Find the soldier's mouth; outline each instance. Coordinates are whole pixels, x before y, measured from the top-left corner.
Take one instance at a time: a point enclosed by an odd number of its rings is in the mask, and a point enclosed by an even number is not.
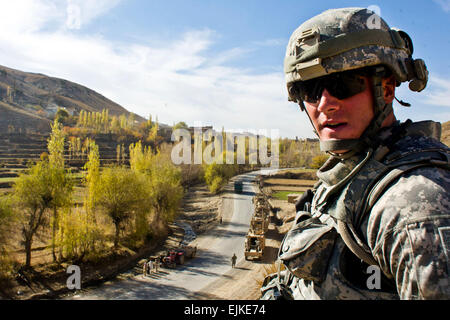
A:
[[[346,123],[344,122],[340,123],[326,123],[322,125],[323,128],[336,129],[340,128],[346,125]]]

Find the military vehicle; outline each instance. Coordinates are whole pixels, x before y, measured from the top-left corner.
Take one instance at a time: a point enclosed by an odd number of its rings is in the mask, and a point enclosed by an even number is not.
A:
[[[197,252],[197,246],[192,246],[185,244],[181,243],[179,248],[178,251],[183,251],[186,258],[194,258]]]
[[[267,200],[267,198],[265,194],[263,193],[258,193],[252,198],[252,202],[255,204],[261,203],[265,203]]]
[[[250,224],[250,229],[253,233],[258,234],[264,234],[268,229],[269,222],[268,218],[264,217],[265,218],[258,216],[253,216],[251,221]]]
[[[241,181],[238,181],[234,182],[234,189],[236,193],[242,193],[243,191],[243,182]]]
[[[246,237],[245,246],[245,250],[244,254],[246,260],[260,260],[263,256],[263,254],[265,246],[265,238],[264,234],[256,234],[249,230],[249,232]]]

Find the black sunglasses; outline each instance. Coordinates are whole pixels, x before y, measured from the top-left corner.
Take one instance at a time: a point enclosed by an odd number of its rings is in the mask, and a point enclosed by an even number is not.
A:
[[[320,100],[323,90],[326,89],[330,94],[338,99],[345,99],[362,92],[366,89],[366,84],[363,76],[369,75],[366,70],[355,70],[351,71],[348,71],[336,73],[318,78],[304,81],[298,81],[293,84],[290,90],[299,100],[305,101],[311,103],[315,103]]]

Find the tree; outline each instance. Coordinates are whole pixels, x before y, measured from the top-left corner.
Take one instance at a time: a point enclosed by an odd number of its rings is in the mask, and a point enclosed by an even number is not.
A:
[[[150,147],[143,147],[141,141],[139,141],[134,144],[130,144],[129,148],[130,158],[130,166],[133,171],[140,173],[150,174],[154,160],[154,156]]]
[[[108,133],[109,125],[109,109],[103,109],[102,112],[102,123],[103,133]]]
[[[174,130],[179,129],[186,129],[186,130],[188,129],[188,125],[184,122],[178,122],[178,123],[174,125],[172,129]]]
[[[158,133],[159,127],[158,118],[157,115],[154,123],[151,127],[148,134],[146,141],[153,143],[155,146],[157,143]]]
[[[64,125],[67,123],[67,119],[68,119],[70,115],[69,114],[66,110],[58,107],[58,109],[55,115],[55,121],[63,125]]]
[[[61,213],[57,242],[64,258],[73,260],[76,264],[82,261],[88,254],[95,254],[97,244],[102,242],[102,236],[96,224],[93,224],[91,219],[86,211],[77,207],[74,211],[72,208],[66,208]]]
[[[220,171],[220,167],[221,166],[214,162],[213,163],[206,166],[204,172],[205,170],[205,181],[209,187],[210,192],[213,193],[217,193],[218,191],[226,182]]]
[[[10,199],[5,196],[1,197],[0,198],[0,246],[3,245],[6,241],[6,236],[8,228],[7,227],[12,218],[12,210],[11,206]]]
[[[69,206],[72,198],[73,184],[72,179],[66,171],[64,165],[64,142],[65,140],[64,133],[61,129],[61,124],[55,119],[52,127],[52,131],[48,143],[48,148],[49,154],[48,158],[49,178],[49,187],[51,191],[51,205],[53,212],[51,221],[52,227],[52,235],[51,244],[53,261],[57,260],[55,251],[56,247],[56,233],[58,229],[58,209],[65,206]]]
[[[111,120],[110,127],[111,132],[115,133],[116,135],[120,130],[120,124],[119,119],[115,116],[113,116]]]
[[[65,207],[59,220],[57,238],[56,242],[60,250],[61,255],[66,258],[74,260],[78,262],[82,261],[86,255],[96,253],[96,249],[98,243],[103,244],[103,238],[97,224],[95,213],[95,207],[97,199],[97,190],[96,186],[99,180],[100,172],[100,164],[98,147],[94,140],[88,140],[88,161],[83,168],[87,171],[83,181],[86,188],[83,210],[77,207],[74,211],[71,207]]]
[[[239,165],[235,164],[219,164],[214,161],[213,163],[209,164],[205,164],[204,167],[205,181],[209,187],[211,193],[217,193],[229,180],[233,176],[239,171]],[[233,156],[234,160],[233,163],[236,163],[236,152]],[[225,158],[225,152],[222,153],[222,158]]]
[[[8,238],[10,230],[11,223],[13,219],[12,209],[9,197],[3,196],[5,197],[0,197],[0,278],[6,277],[6,274],[11,270],[11,264],[8,257],[7,246]]]
[[[145,192],[145,184],[142,179],[131,170],[123,167],[112,167],[106,168],[101,172],[98,183],[96,185],[98,197],[96,203],[104,211],[106,215],[110,217],[115,227],[114,248],[118,248],[120,237],[120,232],[124,224],[140,207],[146,201]]]
[[[153,160],[152,170],[150,174],[151,182],[150,186],[151,196],[151,205],[155,211],[155,216],[157,221],[161,221],[165,224],[174,219],[184,192],[183,188],[181,185],[181,171],[172,164],[169,154],[163,154],[158,151]]]
[[[87,190],[87,194],[85,202],[86,211],[91,218],[91,221],[95,222],[95,215],[94,210],[97,197],[97,190],[96,186],[99,181],[100,175],[100,163],[99,150],[94,140],[89,142],[89,148],[88,161],[83,168],[86,170],[86,174],[84,182]]]
[[[81,127],[83,126],[84,116],[84,112],[86,111],[82,110],[81,110],[79,114],[78,120],[77,122],[77,126]]]
[[[317,169],[321,167],[326,162],[329,157],[329,156],[324,154],[320,154],[312,158],[311,167],[312,168]]]
[[[88,126],[88,112],[85,110],[81,111],[83,112],[82,127],[87,128]]]
[[[119,117],[120,127],[122,129],[127,129],[128,127],[127,122],[127,118],[125,114],[121,114]]]
[[[61,128],[61,124],[55,119],[53,124],[51,126],[52,131],[50,136],[48,140],[48,144],[47,146],[49,153],[49,162],[52,168],[64,168],[64,145],[65,137],[64,133]]]
[[[140,141],[135,144],[130,144],[130,167],[138,174],[145,175],[150,195],[150,206],[153,210],[156,223],[162,222],[164,226],[169,221],[173,219],[180,204],[181,199],[183,195],[183,189],[181,185],[181,171],[173,165],[170,157],[170,153],[162,153],[158,150],[156,154],[153,154],[151,148],[147,147],[143,148]]]
[[[13,198],[15,203],[14,208],[18,211],[21,228],[23,242],[26,256],[25,267],[31,267],[31,252],[33,239],[38,229],[46,225],[47,222],[46,213],[52,204],[51,175],[48,161],[42,161],[32,166],[28,174],[20,174],[13,187]]]

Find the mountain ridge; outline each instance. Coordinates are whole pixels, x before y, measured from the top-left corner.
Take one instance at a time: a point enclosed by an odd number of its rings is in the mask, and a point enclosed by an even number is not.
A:
[[[97,92],[85,86],[69,80],[48,76],[41,73],[36,73],[26,72],[0,65],[0,131],[6,131],[15,130],[19,128],[38,131],[49,131],[52,118],[58,107],[65,108],[71,115],[78,115],[81,110],[85,110],[91,112],[100,112],[104,109],[108,109],[111,116],[132,113],[120,105]],[[139,122],[146,121],[143,117],[135,114],[135,119]]]

